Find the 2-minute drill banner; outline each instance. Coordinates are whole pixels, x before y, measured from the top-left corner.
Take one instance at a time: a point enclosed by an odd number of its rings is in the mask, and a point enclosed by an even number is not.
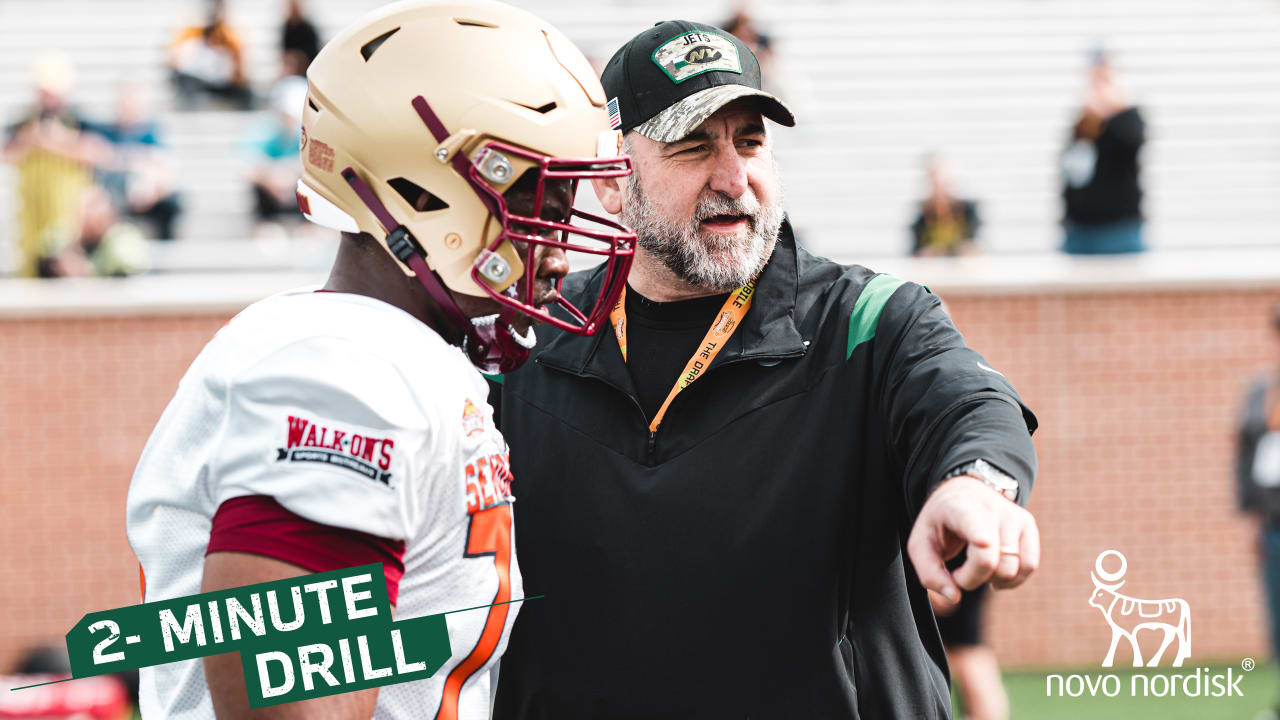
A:
[[[250,706],[255,708],[431,677],[452,656],[444,613],[394,622],[380,564],[367,565],[126,607],[85,615],[65,637],[74,679],[236,651],[240,652]]]

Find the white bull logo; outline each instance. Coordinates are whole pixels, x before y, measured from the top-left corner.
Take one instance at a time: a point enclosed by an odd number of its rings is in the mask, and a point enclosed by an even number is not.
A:
[[[1190,611],[1188,603],[1182,599],[1143,600],[1127,596],[1116,592],[1124,583],[1123,577],[1127,569],[1127,561],[1122,553],[1115,550],[1106,550],[1098,556],[1092,577],[1095,588],[1089,601],[1090,605],[1099,609],[1112,630],[1111,645],[1102,666],[1112,668],[1117,647],[1121,639],[1127,639],[1132,649],[1134,667],[1141,667],[1143,663],[1137,636],[1140,630],[1163,630],[1163,641],[1157,652],[1148,659],[1146,667],[1156,667],[1165,652],[1174,639],[1178,639],[1178,649],[1172,665],[1179,668],[1190,655]],[[1120,559],[1119,569],[1109,573],[1103,566],[1103,560],[1112,555]]]

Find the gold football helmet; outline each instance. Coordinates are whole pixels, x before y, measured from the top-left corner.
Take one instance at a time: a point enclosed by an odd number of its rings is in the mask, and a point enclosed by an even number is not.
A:
[[[465,351],[483,371],[508,371],[527,358],[529,342],[509,327],[516,312],[571,332],[590,335],[603,324],[623,287],[634,249],[634,234],[611,220],[571,208],[565,217],[544,218],[543,199],[550,183],[567,183],[575,190],[580,179],[626,176],[631,172],[630,160],[620,153],[620,133],[609,125],[603,90],[587,60],[558,30],[528,12],[497,2],[429,2],[411,0],[384,6],[341,32],[326,45],[307,71],[308,91],[302,122],[300,209],[313,222],[346,232],[364,232],[380,240],[407,274],[416,276],[466,336]],[[591,307],[579,308],[560,297],[553,309],[534,306],[534,255],[539,245],[604,256],[607,277]],[[513,215],[502,194],[531,172],[537,177],[533,212]],[[452,293],[494,298],[504,308],[498,316],[473,321],[459,310]]]

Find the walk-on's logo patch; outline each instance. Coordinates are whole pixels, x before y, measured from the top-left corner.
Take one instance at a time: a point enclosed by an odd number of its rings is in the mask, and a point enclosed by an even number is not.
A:
[[[691,77],[710,71],[723,71],[741,74],[742,70],[737,47],[728,37],[717,33],[697,31],[679,35],[660,46],[653,52],[652,59],[674,83],[678,84]]]
[[[469,397],[465,402],[462,418],[462,426],[464,433],[468,438],[484,431],[485,421],[485,415]]]
[[[393,439],[376,437],[337,428],[319,425],[309,419],[292,415],[288,417],[286,447],[277,448],[276,462],[312,462],[321,463],[355,472],[367,478],[389,486],[392,474],[389,470],[395,443]]]

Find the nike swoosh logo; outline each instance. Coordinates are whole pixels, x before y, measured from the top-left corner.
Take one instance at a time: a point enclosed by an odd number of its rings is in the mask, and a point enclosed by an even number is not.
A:
[[[1002,377],[1006,377],[1002,373],[996,370],[985,365],[981,362],[976,362],[977,366],[982,370],[996,374]]]

